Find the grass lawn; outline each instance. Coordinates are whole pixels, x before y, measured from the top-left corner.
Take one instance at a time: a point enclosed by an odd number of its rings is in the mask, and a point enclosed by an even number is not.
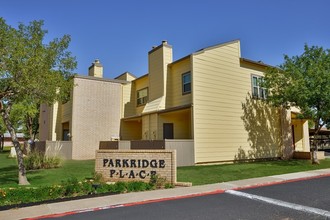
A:
[[[86,160],[82,161],[70,160],[62,161],[62,166],[59,168],[42,170],[28,171],[27,174],[28,179],[32,186],[53,185],[61,182],[62,180],[65,181],[71,177],[75,177],[80,180],[87,178],[91,178],[94,170],[95,160]],[[0,187],[17,187],[18,180],[18,176],[17,163],[16,159],[8,158],[9,152],[10,151],[6,150],[0,154]]]
[[[184,167],[179,167],[177,170],[177,180],[180,182],[191,182],[195,185],[209,184],[249,178],[273,175],[319,169],[330,168],[330,159],[322,160],[320,165],[312,165],[310,161],[302,160],[280,161],[257,162],[219,165]],[[44,170],[28,171],[27,175],[28,179],[32,186],[52,185],[60,183],[67,180],[71,177],[75,177],[79,180],[92,177],[92,173],[94,169],[95,160],[88,160],[80,161],[68,160],[63,162],[61,168]],[[0,187],[18,187],[17,182],[18,176],[16,159],[8,159],[9,151],[8,149],[1,153],[0,154]]]
[[[185,167],[178,168],[177,173],[177,182],[191,182],[195,185],[201,185],[206,184],[217,183],[250,178],[259,177],[282,174],[296,172],[312,170],[330,168],[330,159],[320,160],[320,165],[312,165],[310,160],[299,160],[281,161],[283,160],[275,161],[243,163],[232,164],[216,165],[203,166]]]

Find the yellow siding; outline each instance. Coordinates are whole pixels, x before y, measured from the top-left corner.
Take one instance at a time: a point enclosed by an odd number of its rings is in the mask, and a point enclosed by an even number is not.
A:
[[[61,105],[57,102],[53,104],[51,114],[52,114],[51,118],[51,122],[52,128],[50,131],[50,132],[49,136],[52,141],[61,140],[62,140],[62,121],[61,117],[62,113],[62,109]]]
[[[183,110],[162,114],[160,114],[159,119],[158,131],[159,135],[159,139],[163,139],[163,124],[166,123],[173,123],[174,137],[174,139],[192,139],[191,124],[191,113],[190,109],[185,109],[187,110]]]
[[[66,122],[70,122],[71,121],[72,111],[72,102],[71,100],[66,103],[62,105],[62,115],[61,119],[62,117],[61,121],[62,123]]]
[[[146,115],[142,116],[142,139],[145,140],[149,140],[150,138],[149,120],[149,118],[150,120],[149,115]]]
[[[169,108],[182,105],[191,104],[192,102],[192,97],[191,93],[182,95],[182,74],[191,71],[191,66],[190,57],[188,57],[174,64],[169,68],[167,89],[166,102],[166,108]]]
[[[134,76],[127,72],[126,72],[121,75],[115,78],[115,79],[119,80],[132,81],[136,79]]]
[[[310,146],[309,131],[309,127],[307,119],[305,122],[304,120],[303,127],[303,151],[305,151],[309,152],[310,150]]]
[[[251,74],[262,75],[263,73],[255,69],[244,68],[240,66],[240,46],[238,41],[207,49],[199,53],[193,54],[193,66],[192,81],[194,112],[194,132],[196,163],[207,162],[225,161],[239,159],[248,159],[272,157],[280,156],[281,136],[280,112],[275,109],[268,108],[263,102],[251,99],[248,93],[251,93]]]
[[[145,106],[146,105],[138,106],[137,105],[137,91],[148,87],[148,91],[148,95],[150,95],[150,88],[147,86],[149,86],[148,76],[146,76],[139,79],[138,79],[133,82],[134,84],[132,88],[131,101],[131,103],[133,103],[135,110],[134,115],[140,115],[142,112]],[[150,96],[149,99],[150,101]]]
[[[136,108],[134,97],[134,92],[132,92],[134,88],[135,87],[131,84],[133,83],[127,83],[129,84],[122,85],[122,106],[121,117],[126,117],[131,116],[135,114],[135,106]]]
[[[158,138],[158,115],[156,114],[150,114],[149,117],[149,130],[150,132],[149,136],[151,140],[157,140]]]
[[[150,96],[149,97],[149,101],[152,101],[164,95],[165,95],[166,84],[167,78],[167,68],[168,64],[172,62],[172,50],[171,46],[167,45],[163,45],[153,51],[149,52],[148,60],[149,66],[149,92]]]
[[[149,62],[148,60],[149,66],[149,77],[150,81],[149,94],[149,100],[151,101],[160,97],[163,95],[164,88],[163,81],[163,49],[161,48],[152,53],[149,57]]]
[[[155,114],[151,114],[145,115],[142,116],[142,139],[145,140],[155,140],[159,139],[158,137],[159,133],[158,128],[158,115],[156,112]]]
[[[142,138],[142,126],[141,122],[137,121],[127,121],[129,122],[122,121],[121,124],[121,140],[141,140]]]
[[[293,120],[292,119],[292,124],[294,127],[294,137],[295,141],[294,139],[295,150],[298,151],[303,151],[303,135],[302,124],[298,122],[298,123]]]

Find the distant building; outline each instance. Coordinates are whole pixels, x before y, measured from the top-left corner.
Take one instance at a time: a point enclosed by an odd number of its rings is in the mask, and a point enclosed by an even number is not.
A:
[[[12,139],[9,133],[7,132],[5,133],[4,134],[4,146],[13,146]],[[16,133],[18,140],[22,145],[26,140],[23,133]]]
[[[172,47],[166,41],[151,50],[148,54],[148,74],[137,78],[132,73],[125,73],[111,80],[102,78],[103,68],[99,61],[95,61],[89,69],[89,76],[75,76],[74,81],[75,86],[71,94],[71,100],[63,105],[57,104],[50,107],[42,106],[40,122],[40,140],[72,140],[72,149],[69,158],[76,159],[90,159],[94,157],[100,141],[121,140],[174,140],[190,140],[190,150],[193,156],[193,164],[264,158],[289,157],[294,149],[301,151],[309,151],[309,140],[307,120],[296,119],[294,112],[269,107],[263,101],[267,96],[267,91],[258,85],[268,65],[241,57],[240,46],[240,41],[237,40],[202,49],[173,62]]]

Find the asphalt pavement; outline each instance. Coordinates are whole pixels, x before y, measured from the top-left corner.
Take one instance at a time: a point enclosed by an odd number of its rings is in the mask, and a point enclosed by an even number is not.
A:
[[[33,206],[29,207],[0,211],[0,219],[30,219],[51,218],[63,216],[64,219],[83,219],[80,213],[87,215],[88,219],[102,219],[100,216],[96,218],[91,216],[97,212],[101,216],[104,212],[105,219],[109,219],[109,215],[106,211],[111,211],[112,215],[112,219],[133,219],[138,219],[136,214],[139,209],[146,215],[139,219],[152,219],[152,213],[146,212],[146,210],[155,210],[154,218],[161,219],[214,219],[213,213],[216,215],[228,214],[227,217],[223,216],[215,219],[318,219],[327,219],[330,214],[330,201],[326,198],[330,193],[322,181],[326,178],[328,185],[330,181],[330,169],[318,170],[272,176],[213,184],[199,186],[185,187],[180,187],[169,189],[113,195],[93,198],[54,203]],[[121,207],[132,209],[132,217],[123,215]],[[314,181],[313,193],[304,198],[304,192],[312,191],[309,187],[313,185],[308,183],[308,181]],[[207,204],[201,213],[197,212],[201,209],[201,204]],[[235,213],[240,215],[236,218],[230,218]],[[303,196],[302,202],[294,199]],[[253,191],[260,188],[265,189],[260,191]],[[183,206],[175,211],[173,207],[179,207]],[[269,213],[275,216],[270,218]],[[125,211],[127,215],[131,212]],[[207,203],[206,200],[211,202]]]

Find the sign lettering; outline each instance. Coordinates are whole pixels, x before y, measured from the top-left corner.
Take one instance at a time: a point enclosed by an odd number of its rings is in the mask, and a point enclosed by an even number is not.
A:
[[[102,174],[104,178],[110,181],[149,181],[151,176],[155,175],[159,175],[166,178],[169,182],[174,183],[176,182],[176,174],[175,151],[171,150],[142,150],[97,150],[96,153],[96,160],[95,171]]]

